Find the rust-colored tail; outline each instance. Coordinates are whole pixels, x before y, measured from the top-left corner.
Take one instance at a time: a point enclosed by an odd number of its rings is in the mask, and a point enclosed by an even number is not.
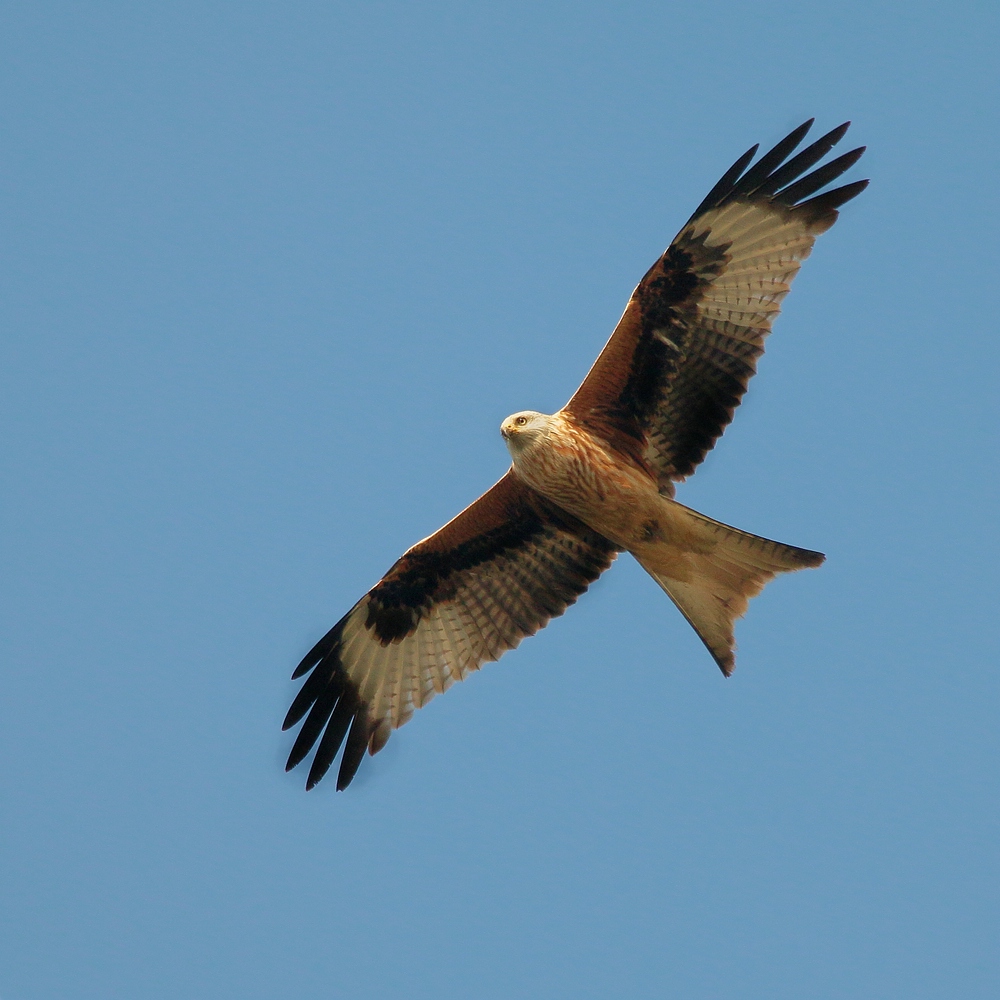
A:
[[[713,520],[674,501],[663,498],[669,509],[663,537],[640,545],[631,552],[672,600],[695,630],[713,656],[725,675],[730,675],[735,667],[734,623],[747,611],[748,603],[777,574],[820,565],[826,559],[823,554],[759,537]]]

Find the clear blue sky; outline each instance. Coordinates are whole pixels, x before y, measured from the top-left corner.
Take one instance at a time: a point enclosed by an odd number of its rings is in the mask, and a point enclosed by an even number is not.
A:
[[[992,998],[1000,994],[997,537],[998,8],[992,3],[200,3],[5,4],[0,12],[0,158],[3,694],[0,700],[0,999],[5,1000],[266,1000],[293,997],[507,1000],[561,998]],[[741,622],[739,669],[728,682],[655,584],[626,556],[564,618],[419,713],[342,795],[281,769],[291,738],[279,732],[297,659],[408,546],[464,507],[507,467],[499,420],[522,407],[553,411],[569,397],[613,327],[634,284],[725,168],[752,142],[772,143],[811,115],[822,131],[853,118],[846,146],[870,145],[855,176],[873,179],[805,264],[738,419],[680,498],[719,520],[829,554],[825,567],[776,581]]]

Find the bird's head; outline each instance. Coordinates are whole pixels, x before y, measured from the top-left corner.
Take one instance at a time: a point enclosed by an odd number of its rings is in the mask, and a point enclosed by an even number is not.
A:
[[[519,450],[539,440],[548,430],[550,416],[534,411],[521,411],[506,418],[501,424],[500,432],[506,443],[509,450],[514,453],[515,449]]]

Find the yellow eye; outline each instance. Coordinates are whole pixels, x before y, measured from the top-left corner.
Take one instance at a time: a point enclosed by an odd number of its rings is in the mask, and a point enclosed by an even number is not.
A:
[[[519,426],[524,426],[527,422],[527,418],[523,416],[516,417],[515,423]]]

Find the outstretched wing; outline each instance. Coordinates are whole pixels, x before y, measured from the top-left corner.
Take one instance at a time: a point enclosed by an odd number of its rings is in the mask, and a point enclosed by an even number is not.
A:
[[[816,236],[830,228],[838,217],[837,209],[868,186],[864,179],[810,198],[854,164],[865,150],[859,148],[807,173],[846,134],[847,122],[785,162],[813,123],[810,119],[747,169],[758,147],[743,155],[715,186],[671,244],[638,285],[615,332],[565,410],[650,466],[664,494],[673,495],[673,483],[690,475],[728,425],[747,388],[778,310],[802,261],[810,254]]]
[[[306,718],[291,750],[286,770],[298,765],[320,740],[306,784],[311,789],[325,774],[347,736],[336,787],[343,790],[353,778],[367,748],[372,755],[384,746],[392,729],[400,726],[431,698],[488,661],[494,660],[565,611],[611,563],[618,553],[613,544],[537,494],[509,471],[497,484],[444,527],[406,552],[380,581],[303,659],[292,678],[311,672],[289,709],[284,730]]]

